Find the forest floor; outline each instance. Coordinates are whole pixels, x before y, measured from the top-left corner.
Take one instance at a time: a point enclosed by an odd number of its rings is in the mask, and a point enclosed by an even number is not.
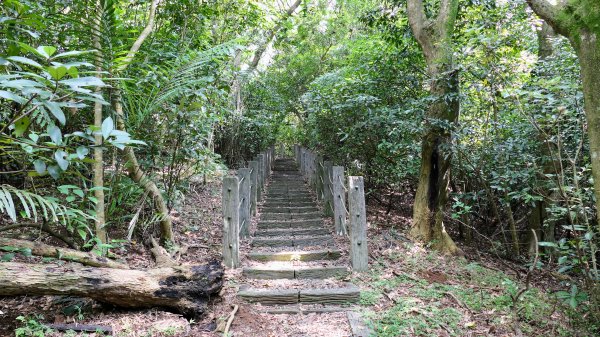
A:
[[[441,256],[409,241],[404,234],[410,225],[411,199],[405,195],[388,214],[383,206],[376,204],[368,205],[369,240],[371,267],[368,273],[350,275],[348,280],[361,287],[362,295],[358,309],[378,336],[518,336],[517,329],[525,336],[586,336],[574,330],[563,306],[549,295],[562,287],[546,273],[535,273],[531,279],[531,288],[516,301],[512,298],[525,286],[523,282],[527,269],[501,261],[494,256],[464,246],[466,258],[452,258]],[[0,336],[15,336],[16,331],[24,332],[21,336],[33,336],[32,331],[44,331],[37,323],[74,323],[112,326],[114,336],[223,336],[214,330],[230,313],[234,304],[240,306],[231,327],[234,336],[260,337],[275,336],[331,336],[324,327],[347,323],[343,314],[269,315],[256,311],[253,306],[244,305],[236,298],[238,271],[227,271],[225,283],[220,298],[209,304],[206,316],[200,321],[189,321],[179,315],[154,309],[132,311],[107,307],[90,300],[70,298],[25,296],[0,299]],[[179,258],[183,263],[201,264],[221,257],[221,204],[219,183],[193,184],[175,217],[176,241],[189,249]],[[114,251],[133,268],[151,268],[154,264],[148,249],[140,244],[128,244]],[[50,332],[44,336],[107,336],[100,333],[67,333]]]

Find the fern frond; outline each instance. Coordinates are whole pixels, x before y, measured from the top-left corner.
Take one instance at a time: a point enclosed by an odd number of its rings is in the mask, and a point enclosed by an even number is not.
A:
[[[32,219],[37,222],[39,215],[47,221],[60,222],[66,225],[68,217],[72,215],[82,216],[87,218],[91,217],[83,212],[77,209],[70,208],[60,204],[56,201],[24,190],[18,189],[12,186],[4,184],[0,186],[0,213],[4,213],[8,215],[14,223],[18,221],[18,210],[14,200],[18,200],[21,207],[24,213],[23,218]]]

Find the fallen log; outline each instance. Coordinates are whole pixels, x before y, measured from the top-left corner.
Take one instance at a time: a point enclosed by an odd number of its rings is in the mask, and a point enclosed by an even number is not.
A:
[[[189,318],[197,318],[205,312],[207,301],[221,290],[223,283],[223,268],[220,262],[215,261],[206,265],[198,266],[187,266],[141,270],[132,270],[84,267],[74,264],[59,265],[53,264],[47,265],[10,262],[0,263],[0,296],[35,295],[64,295],[86,297],[105,303],[126,308],[143,308],[158,307],[181,314]]]
[[[55,258],[68,261],[77,262],[88,266],[121,269],[129,269],[128,265],[117,262],[90,252],[84,252],[72,249],[53,246],[39,242],[35,242],[24,240],[5,238],[0,238],[0,250],[10,251],[14,248],[31,250],[32,255]]]

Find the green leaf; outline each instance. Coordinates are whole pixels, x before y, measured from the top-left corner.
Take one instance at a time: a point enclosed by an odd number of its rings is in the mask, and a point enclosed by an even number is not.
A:
[[[79,159],[84,159],[87,154],[89,153],[89,149],[88,148],[83,146],[79,146],[76,151],[77,155],[78,155]]]
[[[67,68],[63,66],[51,66],[53,67],[49,67],[45,70],[52,76],[53,79],[58,80],[59,80],[64,77],[67,73]]]
[[[13,253],[9,253],[2,255],[2,257],[0,259],[1,261],[6,262],[10,262],[15,256],[15,254]]]
[[[18,251],[20,252],[26,257],[30,257],[32,256],[32,252],[30,248],[23,248]]]
[[[538,245],[542,247],[557,247],[559,246],[555,243],[551,242],[538,242]]]
[[[101,86],[99,87],[106,86],[106,85],[102,80],[96,77],[78,77],[80,78],[75,78],[71,79],[61,80],[60,83],[70,86],[76,87],[89,86]]]
[[[68,155],[65,151],[61,150],[57,150],[54,155],[56,161],[60,168],[64,171],[66,171],[69,165],[69,161],[67,160],[68,156]]]
[[[82,229],[77,229],[77,231],[80,236],[83,240],[86,240],[87,236],[87,233]]]
[[[46,58],[50,58],[56,51],[56,48],[51,46],[39,46],[36,50],[40,55]]]
[[[41,87],[44,85],[43,84],[31,80],[23,79],[16,79],[18,80],[13,80],[5,82],[1,84],[2,86],[7,87],[18,89],[22,89],[26,87],[33,87],[33,88],[37,87]]]
[[[107,117],[102,123],[102,129],[101,127],[102,133],[102,135],[104,139],[107,139],[110,135],[114,129],[114,123],[111,117]]]
[[[46,172],[46,166],[45,162],[40,159],[38,159],[33,162],[36,172],[41,175],[42,174]]]
[[[14,130],[15,136],[20,137],[22,136],[29,126],[30,124],[30,119],[26,116],[17,121],[15,124],[15,128]]]
[[[23,57],[19,56],[12,56],[7,58],[9,59],[9,60],[25,64],[38,68],[42,69],[42,65],[41,65],[37,62],[28,58]]]
[[[58,103],[50,101],[46,101],[48,102],[44,102],[44,104],[50,111],[55,118],[63,125],[65,125],[66,121],[66,117],[65,117],[64,113],[58,104]]]
[[[63,57],[76,56],[85,54],[95,52],[95,50],[89,50],[87,51],[71,51],[60,53],[51,58],[56,59],[58,59]]]
[[[52,166],[48,166],[47,170],[51,177],[55,179],[55,180],[59,178],[60,176],[60,172],[61,172],[59,167],[55,165],[50,165]]]
[[[62,134],[61,130],[57,126],[53,125],[48,127],[48,133],[51,139],[54,144],[59,145],[62,143]]]
[[[0,90],[0,98],[6,99],[7,100],[14,101],[18,103],[23,104],[27,102],[28,101],[24,98],[13,93],[8,91]]]

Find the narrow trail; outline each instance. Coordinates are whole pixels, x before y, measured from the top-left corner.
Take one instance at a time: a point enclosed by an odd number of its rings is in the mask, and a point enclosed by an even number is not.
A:
[[[355,323],[354,334],[349,323],[356,320],[355,308],[352,304],[358,302],[361,290],[356,286],[344,281],[350,274],[347,249],[339,239],[335,240],[331,223],[324,220],[322,211],[305,183],[296,163],[291,158],[275,159],[272,174],[265,192],[263,202],[259,209],[260,218],[253,234],[250,252],[243,261],[242,284],[237,295],[242,301],[254,306],[256,310],[270,315],[285,314],[298,314],[307,319],[295,319],[303,325],[317,324],[323,326],[304,329],[290,326],[289,336],[317,336],[314,331],[324,330],[318,336],[366,336]],[[328,320],[327,315],[336,314],[334,319]]]

